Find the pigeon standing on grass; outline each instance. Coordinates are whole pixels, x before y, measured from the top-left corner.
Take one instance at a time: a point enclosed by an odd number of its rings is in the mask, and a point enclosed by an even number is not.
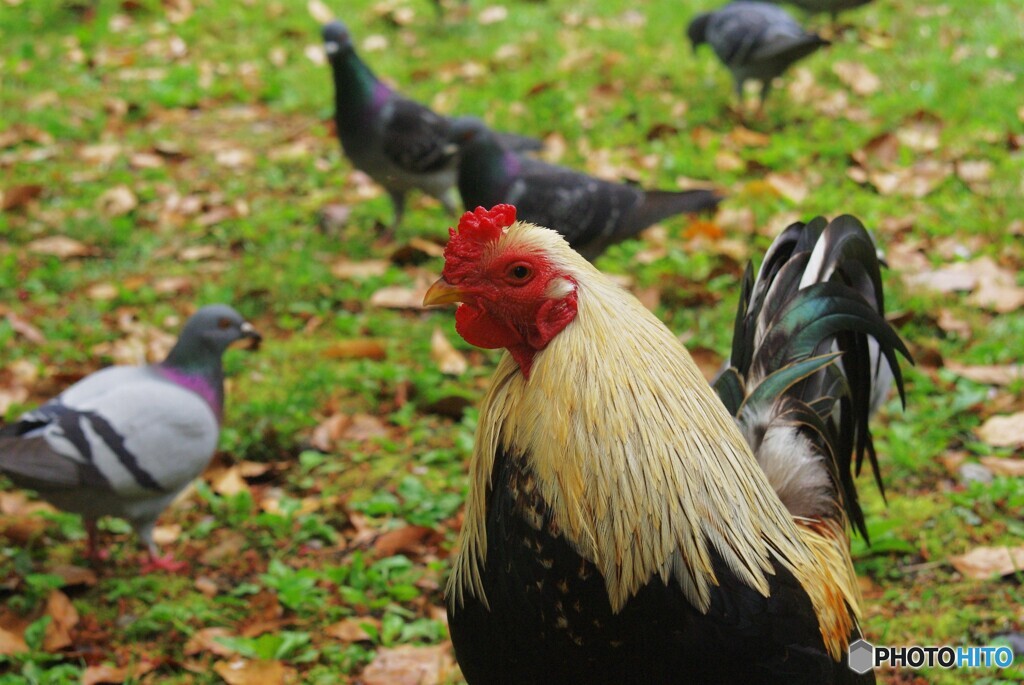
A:
[[[249,338],[255,348],[262,338],[231,306],[212,305],[201,308],[188,320],[176,344],[163,362],[149,366],[111,366],[85,377],[54,398],[0,430],[0,471],[18,486],[33,490],[57,508],[83,516],[89,536],[88,556],[94,561],[102,557],[96,546],[96,519],[107,514],[127,519],[146,546],[150,556],[142,571],[162,570],[176,572],[188,566],[169,555],[161,557],[153,540],[153,528],[159,515],[189,483],[202,473],[217,447],[224,404],[222,355],[232,342]]]
[[[830,43],[819,35],[806,31],[781,7],[761,2],[735,1],[716,11],[697,15],[689,25],[687,33],[695,51],[702,43],[708,43],[732,74],[739,105],[742,111],[744,83],[750,79],[761,81],[760,112],[771,89],[773,79],[779,76],[795,62]]]
[[[668,191],[646,191],[637,187],[598,179],[576,171],[520,155],[506,148],[479,120],[465,116],[453,126],[454,138],[461,148],[458,178],[458,187],[467,211],[480,206],[488,209],[502,203],[514,205],[521,220],[552,228],[562,234],[574,249],[591,261],[611,245],[632,237],[653,224],[676,214],[700,212],[713,209],[722,198],[710,190]]]
[[[404,215],[405,195],[411,190],[419,190],[439,200],[452,215],[457,205],[453,195],[459,146],[450,143],[450,128],[454,120],[440,115],[423,105],[401,95],[379,80],[355,51],[350,34],[344,22],[334,21],[322,27],[325,50],[332,69],[335,92],[335,124],[343,151],[355,168],[367,174],[388,191],[394,210],[394,217],[390,228],[395,231]],[[502,133],[503,144],[523,151],[541,149],[542,143],[534,138]]]

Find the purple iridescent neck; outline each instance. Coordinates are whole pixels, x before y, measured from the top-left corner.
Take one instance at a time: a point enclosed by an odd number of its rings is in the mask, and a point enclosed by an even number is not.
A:
[[[163,377],[179,386],[198,394],[210,407],[216,416],[219,424],[223,416],[223,383],[212,379],[202,373],[191,373],[187,371],[157,363],[154,368]]]

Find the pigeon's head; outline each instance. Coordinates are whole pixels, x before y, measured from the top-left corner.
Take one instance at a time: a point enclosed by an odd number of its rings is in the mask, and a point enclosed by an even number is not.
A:
[[[322,33],[325,51],[329,59],[335,55],[352,49],[351,37],[346,25],[339,20],[335,20],[323,26]]]
[[[706,35],[707,25],[711,15],[710,13],[704,13],[696,16],[689,24],[687,30],[687,35],[692,45],[693,50],[696,51],[698,47],[707,41]]]
[[[471,116],[460,116],[452,119],[449,131],[449,141],[457,145],[462,146],[482,137],[488,133],[488,129],[482,120]]]
[[[243,339],[250,341],[250,349],[256,349],[262,338],[252,325],[230,306],[219,304],[204,306],[189,318],[183,329],[176,348],[181,347],[187,353],[195,354],[212,353],[219,356],[235,341]]]

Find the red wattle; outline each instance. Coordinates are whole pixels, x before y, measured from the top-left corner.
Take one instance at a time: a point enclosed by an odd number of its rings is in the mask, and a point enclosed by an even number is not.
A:
[[[455,311],[456,329],[460,336],[472,345],[487,349],[505,348],[521,345],[523,341],[522,337],[517,332],[486,312],[486,310],[467,304],[463,304]]]

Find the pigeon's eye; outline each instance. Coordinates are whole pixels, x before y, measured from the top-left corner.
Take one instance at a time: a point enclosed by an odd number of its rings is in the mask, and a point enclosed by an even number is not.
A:
[[[533,273],[532,269],[528,266],[520,263],[512,265],[508,270],[508,275],[511,280],[521,283],[524,283],[532,277]]]
[[[222,329],[226,329],[231,328],[233,324],[231,320],[227,318],[221,318],[218,322],[218,328]]]

